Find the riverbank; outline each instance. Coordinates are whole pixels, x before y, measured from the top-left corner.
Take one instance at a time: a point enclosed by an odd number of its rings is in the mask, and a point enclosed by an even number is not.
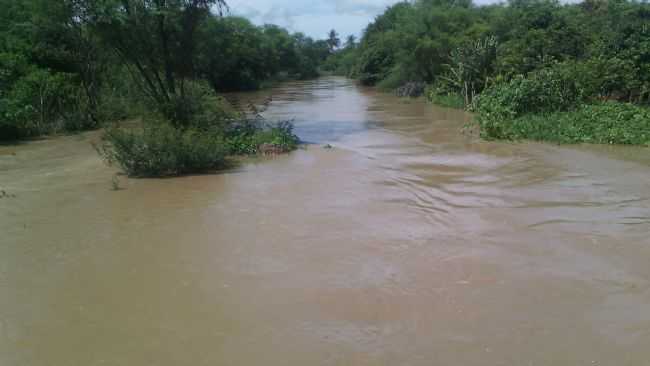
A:
[[[429,102],[438,106],[457,109],[469,109],[475,114],[474,125],[481,137],[490,140],[520,141],[525,140],[565,144],[605,144],[650,146],[650,109],[646,106],[641,106],[614,101],[605,101],[577,102],[573,105],[563,106],[547,102],[558,96],[550,95],[543,96],[535,95],[526,95],[525,91],[497,97],[498,92],[489,92],[484,95],[477,96],[478,101],[466,107],[461,97],[456,95],[440,95],[433,92],[426,93],[426,97]],[[535,101],[547,100],[540,105],[534,106]]]

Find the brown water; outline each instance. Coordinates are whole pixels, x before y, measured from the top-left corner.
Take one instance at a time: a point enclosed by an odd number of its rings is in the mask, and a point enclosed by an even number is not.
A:
[[[256,160],[223,174],[156,180],[120,180],[124,190],[111,191],[112,168],[104,167],[89,144],[95,134],[50,139],[0,148],[0,186],[11,196],[0,199],[0,366],[143,365],[606,365],[650,365],[650,150],[642,148],[582,147],[482,142],[460,131],[468,115],[362,89],[343,79],[327,78],[311,82],[286,84],[276,89],[267,116],[275,118],[295,117],[297,132],[306,140],[318,143],[284,157]]]

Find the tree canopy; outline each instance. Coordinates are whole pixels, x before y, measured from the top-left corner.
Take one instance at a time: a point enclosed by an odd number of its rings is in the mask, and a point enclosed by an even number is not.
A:
[[[367,26],[357,48],[344,65],[330,66],[365,83],[393,88],[409,81],[420,81],[435,85],[443,92],[461,93],[470,99],[498,80],[509,80],[519,75],[527,75],[542,69],[572,65],[585,74],[580,78],[590,80],[598,95],[604,97],[647,102],[650,95],[650,5],[645,2],[622,0],[589,0],[579,3],[561,3],[556,0],[511,0],[503,4],[478,6],[469,1],[441,0],[418,0],[410,2],[400,2],[390,7]]]
[[[129,112],[142,106],[161,112],[176,125],[187,125],[193,117],[188,98],[188,83],[207,83],[215,93],[259,88],[264,81],[278,77],[308,78],[317,76],[317,69],[330,52],[330,45],[324,40],[318,41],[273,25],[257,26],[242,18],[225,16],[227,5],[224,0],[0,0],[3,11],[0,15],[0,140],[30,136],[55,131],[83,129],[97,127],[104,121],[125,117]]]

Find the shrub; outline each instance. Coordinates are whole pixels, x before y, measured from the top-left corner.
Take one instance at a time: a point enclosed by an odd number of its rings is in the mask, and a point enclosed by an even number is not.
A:
[[[455,93],[444,88],[434,85],[429,85],[425,90],[425,95],[428,101],[436,105],[444,107],[459,109],[463,109],[466,107],[463,96],[457,93]]]
[[[205,82],[186,82],[184,85],[184,92],[181,94],[174,94],[168,102],[161,104],[159,112],[177,128],[186,128],[209,129],[216,127],[222,128],[222,123],[232,117],[226,110],[223,100],[214,93]]]
[[[143,98],[141,90],[137,83],[128,75],[128,71],[123,67],[113,66],[103,82],[99,92],[98,119],[102,121],[114,122],[137,117],[150,113],[147,103],[147,98]]]
[[[579,86],[574,76],[562,68],[549,68],[532,73],[526,77],[518,76],[507,82],[499,83],[488,89],[477,98],[475,105],[479,111],[493,112],[489,107],[498,108],[494,112],[500,112],[513,117],[517,117],[527,113],[537,113],[567,110],[582,102],[588,97]]]
[[[547,141],[561,143],[585,143],[646,145],[650,143],[650,110],[631,104],[615,102],[604,102],[596,104],[583,105],[571,111],[528,115],[512,120],[503,123],[503,130],[508,138]]]
[[[397,89],[410,81],[411,81],[407,72],[401,67],[394,67],[379,81],[378,81],[376,85],[380,90],[387,91],[392,91]]]
[[[510,135],[513,131],[509,129],[513,120],[528,114],[545,114],[570,110],[583,103],[587,100],[588,96],[568,69],[563,67],[554,67],[532,73],[526,77],[518,76],[509,81],[496,84],[485,91],[474,100],[471,107],[478,114],[477,120],[481,128],[481,135],[488,138],[509,139],[516,137]]]
[[[629,104],[613,102],[594,102],[626,89],[622,87],[626,82],[613,72],[607,71],[625,63],[620,60],[608,60],[594,59],[581,62],[556,63],[552,67],[531,73],[527,77],[519,76],[507,82],[502,82],[488,89],[476,99],[472,106],[473,110],[477,112],[477,120],[483,137],[494,139],[528,139],[568,143],[645,144],[650,140],[650,114],[647,109]]]
[[[296,149],[299,142],[298,138],[293,132],[293,124],[287,121],[281,122],[277,124],[271,124],[261,119],[252,119],[235,122],[226,132],[225,137],[229,153],[235,155],[249,155],[262,153],[261,146],[272,146],[276,152],[288,152]]]
[[[109,164],[117,163],[130,177],[161,177],[204,172],[224,167],[228,155],[246,155],[289,152],[297,148],[299,140],[293,133],[293,125],[289,122],[282,122],[278,124],[271,124],[259,119],[231,122],[228,128],[223,129],[214,124],[207,128],[190,127],[185,129],[174,127],[171,123],[162,121],[147,121],[140,127],[125,128],[111,127],[106,130],[101,146],[96,147],[99,153]]]
[[[84,126],[85,122],[81,120],[84,116],[80,113],[80,103],[77,95],[80,90],[74,83],[70,74],[58,73],[52,73],[43,69],[32,68],[24,75],[19,77],[0,94],[0,140],[6,140],[32,136],[44,133],[53,132],[70,127]]]
[[[116,163],[124,170],[127,175],[135,177],[153,177],[170,176],[207,171],[223,167],[227,153],[227,149],[223,139],[219,134],[202,131],[192,128],[183,130],[175,128],[168,122],[146,122],[143,127],[128,129],[114,127],[107,129],[103,137],[103,144],[98,148],[98,152],[109,164]]]
[[[421,96],[425,93],[427,85],[423,82],[409,82],[397,88],[395,92],[397,96],[402,97],[417,97]]]
[[[457,94],[453,94],[431,94],[427,95],[428,100],[432,103],[436,105],[449,108],[460,109],[464,109],[465,105],[463,97]]]

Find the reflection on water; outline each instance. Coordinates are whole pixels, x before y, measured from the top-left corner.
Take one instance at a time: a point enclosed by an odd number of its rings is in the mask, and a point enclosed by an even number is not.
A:
[[[290,119],[294,124],[296,133],[303,142],[319,144],[337,141],[344,136],[366,130],[372,122],[366,114],[369,100],[366,96],[360,93],[358,88],[351,80],[339,78],[328,78],[317,81],[295,82],[274,89],[270,92],[262,92],[255,96],[260,102],[269,96],[272,101],[265,113],[265,117],[272,121]],[[234,93],[233,95],[239,100],[251,97],[250,93]],[[319,105],[315,109],[314,105]]]
[[[274,100],[265,114],[272,119],[295,119],[296,131],[304,141],[335,145],[330,151],[314,144],[287,156],[252,161],[238,170],[215,175],[158,180],[122,180],[124,191],[110,191],[111,168],[104,167],[88,143],[95,134],[44,140],[17,146],[0,146],[0,187],[17,197],[0,199],[0,365],[644,365],[650,357],[650,238],[650,165],[648,149],[611,147],[562,147],[540,144],[483,142],[460,131],[469,118],[468,114],[374,92],[337,77],[289,84],[245,97],[261,100],[271,92]]]

